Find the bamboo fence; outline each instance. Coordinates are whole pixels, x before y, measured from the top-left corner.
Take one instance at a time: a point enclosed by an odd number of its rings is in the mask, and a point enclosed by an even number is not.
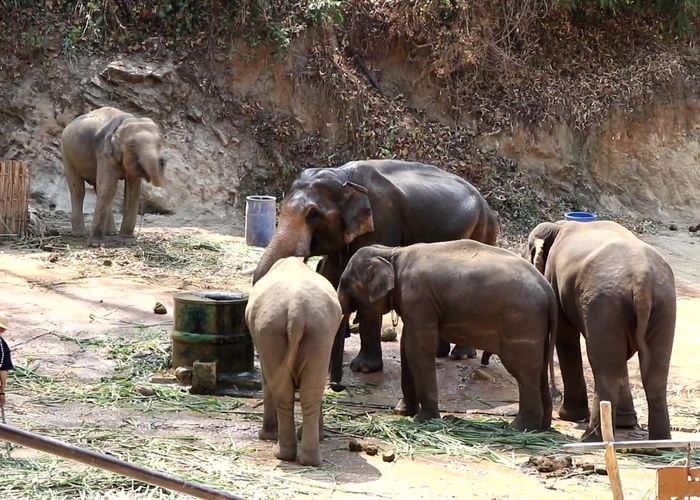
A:
[[[28,214],[29,170],[27,162],[14,160],[8,161],[0,160],[0,236],[26,237]]]

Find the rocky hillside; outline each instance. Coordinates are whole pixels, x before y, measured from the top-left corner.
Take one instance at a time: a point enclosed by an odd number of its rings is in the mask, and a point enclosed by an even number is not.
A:
[[[28,7],[25,2],[3,2],[0,24],[0,157],[30,160],[32,171],[32,192],[35,203],[69,209],[59,153],[60,130],[76,115],[107,104],[157,119],[165,133],[170,183],[163,189],[147,189],[146,211],[224,214],[242,208],[244,196],[253,193],[280,194],[301,168],[337,164],[354,158],[393,157],[431,162],[456,172],[478,185],[506,221],[523,225],[566,209],[593,209],[660,219],[700,216],[700,60],[694,35],[679,38],[658,32],[662,21],[656,14],[620,13],[597,21],[548,7],[546,2],[506,2],[513,10],[503,10],[495,0],[474,8],[471,2],[410,1],[390,5],[372,0],[305,2],[184,2],[190,10],[162,11],[169,2],[47,2]]]

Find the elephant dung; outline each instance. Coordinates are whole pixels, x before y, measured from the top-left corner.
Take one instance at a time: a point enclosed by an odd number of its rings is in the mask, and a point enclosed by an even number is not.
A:
[[[395,459],[395,453],[393,452],[384,452],[382,456],[383,461],[386,462],[393,462]]]
[[[135,386],[134,390],[139,394],[148,397],[153,396],[155,395],[155,391],[153,388],[145,386],[139,385]]]
[[[356,452],[361,452],[363,449],[363,445],[359,442],[353,439],[351,439],[348,444],[348,447],[349,451]]]
[[[364,450],[367,455],[371,456],[375,456],[377,455],[379,450],[376,446],[369,445],[365,446],[364,445]]]
[[[190,392],[194,394],[214,394],[216,389],[217,375],[217,369],[216,362],[202,362],[196,361],[193,363],[192,376],[192,385]]]
[[[156,302],[154,306],[153,310],[155,314],[167,314],[167,310],[165,306],[161,303],[160,302]]]
[[[397,338],[397,331],[392,327],[387,327],[382,330],[381,335],[381,341],[386,342],[391,342],[396,340]]]
[[[192,370],[188,368],[184,367],[177,367],[174,373],[175,377],[180,384],[185,385],[190,385],[192,381]]]

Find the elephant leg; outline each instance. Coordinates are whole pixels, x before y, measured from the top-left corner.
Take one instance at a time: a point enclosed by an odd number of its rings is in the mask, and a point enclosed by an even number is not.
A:
[[[405,335],[402,334],[400,341],[401,377],[402,398],[395,407],[394,413],[398,415],[411,416],[415,416],[418,412],[418,401],[416,391],[415,382],[411,368],[411,364],[406,355],[406,344]]]
[[[104,236],[108,226],[108,220],[117,187],[118,179],[118,173],[108,166],[104,165],[104,159],[98,162],[98,176],[96,184],[97,201],[94,214],[91,234],[88,243],[92,246],[100,246],[104,241]]]
[[[86,233],[85,229],[83,208],[85,195],[85,181],[77,175],[72,166],[68,165],[64,165],[64,171],[67,181],[70,193],[71,201],[71,226],[73,235],[79,237],[84,237]]]
[[[277,459],[288,461],[295,461],[297,453],[297,444],[294,420],[294,387],[290,377],[278,377],[279,379],[274,386],[270,387],[268,379],[268,386],[271,390],[274,403],[276,409],[278,426],[278,441],[274,448],[274,454]]]
[[[602,304],[598,307],[591,307],[592,311],[584,319],[586,331],[586,346],[588,357],[594,377],[594,399],[588,426],[582,438],[583,441],[602,441],[600,422],[600,401],[610,401],[612,408],[613,428],[614,430],[619,397],[628,380],[627,365],[627,344],[624,333],[624,325],[615,321],[617,308],[614,304]]]
[[[542,366],[543,361],[542,350],[529,352],[524,352],[515,345],[504,344],[502,351],[499,355],[504,367],[518,381],[519,395],[519,409],[516,417],[510,425],[512,429],[519,431],[543,430],[543,422],[547,421],[543,404],[549,393],[547,381],[543,379],[543,374],[546,374],[546,366]],[[551,420],[551,397],[550,395],[549,404],[550,422]]]
[[[575,422],[587,420],[590,414],[589,412],[587,390],[583,370],[580,342],[580,333],[575,329],[564,315],[560,313],[556,341],[556,349],[561,371],[564,389],[564,396],[562,404],[558,412],[559,416],[562,420]]]
[[[263,403],[263,423],[258,435],[259,439],[264,440],[277,441],[278,437],[278,429],[277,414],[273,399],[267,384],[263,370],[262,375]]]
[[[360,318],[360,330],[361,346],[360,351],[357,356],[350,364],[351,369],[356,372],[370,373],[380,371],[383,369],[382,353],[380,337],[382,319],[382,315],[378,313],[373,312],[362,314]]]
[[[452,350],[450,354],[450,358],[454,360],[472,359],[476,358],[477,353],[475,348],[466,347],[456,344]]]
[[[108,218],[107,229],[106,234],[109,236],[113,236],[117,234],[116,229],[115,221],[114,218],[114,214],[112,210],[110,210],[108,214]]]
[[[625,366],[625,377],[618,399],[618,406],[616,409],[616,417],[615,419],[617,428],[636,428],[638,425],[637,415],[634,406],[633,398],[631,392],[627,370],[627,366]]]
[[[641,376],[648,406],[649,440],[671,439],[670,424],[667,401],[667,385],[675,325],[675,300],[658,319],[661,326],[651,328],[648,337],[648,350],[651,360],[640,355]]]
[[[450,343],[440,337],[438,339],[438,343],[436,351],[436,357],[441,358],[447,357],[450,352]]]
[[[322,401],[325,377],[319,379],[319,374],[325,374],[325,366],[315,369],[307,364],[300,380],[300,396],[302,419],[302,432],[300,449],[298,455],[298,460],[301,465],[310,465],[317,466],[321,464],[321,456],[319,447],[320,431],[322,424]]]
[[[125,180],[125,200],[124,213],[120,229],[119,238],[127,243],[134,238],[134,229],[138,214],[142,181],[140,177],[127,177]]]
[[[437,380],[435,368],[435,357],[431,355],[436,349],[438,334],[436,325],[432,327],[421,324],[421,331],[416,331],[415,327],[404,324],[402,335],[402,343],[405,336],[405,357],[411,372],[415,388],[415,394],[421,410],[414,417],[416,421],[424,421],[440,417],[438,406],[438,397]],[[404,366],[402,358],[402,371]]]

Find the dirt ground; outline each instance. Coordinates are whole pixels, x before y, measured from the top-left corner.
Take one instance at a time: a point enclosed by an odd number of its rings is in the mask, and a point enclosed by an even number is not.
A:
[[[447,454],[397,453],[397,460],[385,463],[381,457],[347,451],[348,436],[333,431],[322,444],[324,466],[316,470],[279,462],[271,457],[272,444],[257,440],[259,400],[181,395],[158,389],[153,396],[135,399],[117,389],[105,401],[90,393],[91,385],[126,369],[138,369],[141,353],[120,354],[120,343],[132,345],[137,339],[145,350],[169,343],[174,293],[199,289],[250,290],[250,277],[239,274],[256,262],[262,250],[245,247],[241,220],[188,219],[148,215],[142,222],[139,247],[87,249],[81,241],[67,237],[68,218],[55,215],[49,222],[60,231],[60,236],[0,246],[0,308],[13,319],[5,338],[13,348],[13,361],[24,370],[11,378],[6,411],[7,423],[128,459],[142,448],[163,445],[178,436],[189,443],[187,455],[174,456],[166,450],[146,465],[175,474],[186,473],[212,485],[228,485],[229,491],[250,498],[291,498],[311,495],[327,498],[356,498],[360,495],[384,498],[601,498],[609,495],[608,477],[577,467],[559,474],[541,473],[523,464],[529,459],[527,450],[480,453],[456,449]],[[700,322],[700,238],[685,231],[662,231],[641,236],[666,254],[676,273],[678,290],[678,317],[669,388],[669,399],[674,438],[693,437],[698,427],[700,376],[697,366]],[[42,453],[16,446],[0,463],[25,480],[9,484],[0,478],[2,498],[99,497],[123,498],[168,497],[164,492],[135,493],[129,482],[101,487],[105,475],[91,483],[86,471],[64,461],[48,461]],[[438,360],[441,411],[469,419],[486,416],[513,416],[517,408],[517,386],[494,356],[489,367],[480,367],[478,360]],[[383,343],[385,368],[381,374],[344,374],[350,390],[339,394],[334,405],[365,409],[369,415],[388,414],[400,395],[398,342]],[[623,487],[629,498],[654,498],[656,465],[620,455]],[[630,375],[641,426],[646,427],[646,406],[635,357],[631,362]],[[85,477],[85,484],[69,490],[49,477],[60,472]],[[554,428],[564,435],[579,438],[585,426],[554,420]],[[603,465],[603,453],[573,456],[575,464]],[[353,334],[346,344],[346,366],[359,349],[359,337]],[[618,432],[618,437],[645,438],[644,430]],[[155,315],[152,309],[157,300],[166,306],[167,315]],[[147,368],[139,372],[141,385],[150,386]],[[390,450],[393,444],[377,440],[380,449]]]

